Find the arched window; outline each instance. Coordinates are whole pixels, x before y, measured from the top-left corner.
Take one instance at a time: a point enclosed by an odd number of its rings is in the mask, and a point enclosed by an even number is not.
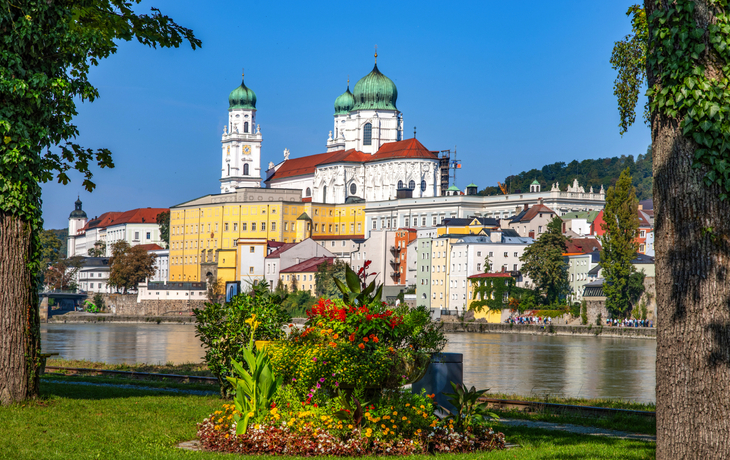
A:
[[[398,189],[402,189],[403,187],[403,181],[401,180],[398,181],[398,185],[397,187]]]
[[[410,190],[414,190],[415,188],[415,182],[412,180],[410,180],[409,183],[409,188]]]
[[[422,192],[426,190],[426,181],[424,180],[422,180],[421,185],[421,190]]]
[[[326,203],[327,190],[327,186],[326,185],[324,186],[323,187],[322,202],[325,203]]]
[[[227,175],[230,176],[230,164],[228,164],[227,167],[228,172]]]
[[[307,197],[311,197],[311,188],[307,187],[305,192],[305,196]]]
[[[249,164],[245,163],[243,167],[243,175],[249,175]]]
[[[355,195],[357,192],[357,187],[355,183],[353,181],[350,186],[350,195]]]
[[[364,126],[363,133],[363,145],[372,145],[372,124],[367,122]]]
[[[249,122],[244,122],[244,133],[248,133],[249,131]]]

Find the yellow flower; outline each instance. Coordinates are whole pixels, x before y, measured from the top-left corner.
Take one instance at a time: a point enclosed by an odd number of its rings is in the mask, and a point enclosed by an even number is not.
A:
[[[425,406],[423,405],[420,406],[421,409],[425,409]]]
[[[381,427],[385,429],[386,427],[386,425],[385,424],[381,424]]]
[[[397,413],[399,412],[395,411],[391,414],[396,416],[399,414]]]
[[[353,429],[353,425],[352,424],[348,424],[348,429]]]
[[[248,417],[253,417],[254,413],[255,412],[249,412],[248,415]]]
[[[391,427],[394,429],[398,428],[397,427],[395,424]]]
[[[371,432],[366,432],[365,436],[369,438],[370,436],[371,438]]]
[[[369,417],[372,415],[368,412],[367,411],[364,415],[366,416],[364,417]]]
[[[408,403],[404,406],[406,407],[410,407],[410,403]]]
[[[408,417],[404,416],[402,418],[403,421],[407,420],[407,418]]]

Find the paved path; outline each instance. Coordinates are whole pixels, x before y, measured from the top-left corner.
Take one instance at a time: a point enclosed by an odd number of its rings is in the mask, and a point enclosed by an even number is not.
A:
[[[202,396],[211,395],[219,395],[218,391],[193,390],[172,388],[152,387],[128,384],[117,384],[77,381],[67,381],[52,379],[48,379],[40,378],[41,382],[52,384],[77,385],[94,386],[120,388],[125,389],[147,391],[163,392],[198,395]]]
[[[510,419],[500,418],[498,423],[509,426],[522,426],[532,428],[539,428],[549,430],[553,430],[564,431],[572,433],[596,436],[604,436],[614,438],[645,441],[648,442],[656,442],[656,436],[644,434],[626,432],[586,426],[550,422]]]

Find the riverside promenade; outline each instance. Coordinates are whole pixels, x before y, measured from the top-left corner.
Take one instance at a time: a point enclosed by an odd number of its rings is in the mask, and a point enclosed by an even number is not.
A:
[[[656,339],[656,328],[636,327],[604,326],[588,325],[584,326],[560,325],[530,325],[487,323],[475,321],[471,322],[450,321],[444,323],[444,332],[451,333],[492,333],[567,336],[591,336],[646,339]]]

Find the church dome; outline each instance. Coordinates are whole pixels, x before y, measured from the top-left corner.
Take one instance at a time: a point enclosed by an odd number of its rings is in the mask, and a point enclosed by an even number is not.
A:
[[[334,104],[335,114],[346,114],[350,112],[353,108],[355,104],[355,100],[353,95],[349,89],[349,83],[346,92],[337,97]]]
[[[87,217],[86,213],[82,210],[82,203],[78,197],[75,203],[75,207],[74,211],[71,212],[69,218],[87,218]]]
[[[358,81],[354,88],[354,95],[355,104],[352,110],[365,110],[369,109],[390,110],[396,110],[397,90],[396,85],[386,76],[379,71],[376,63],[373,70],[367,75]]]
[[[242,82],[240,86],[233,90],[229,95],[229,109],[255,109],[257,99],[254,91],[247,87],[246,87],[242,77]]]

